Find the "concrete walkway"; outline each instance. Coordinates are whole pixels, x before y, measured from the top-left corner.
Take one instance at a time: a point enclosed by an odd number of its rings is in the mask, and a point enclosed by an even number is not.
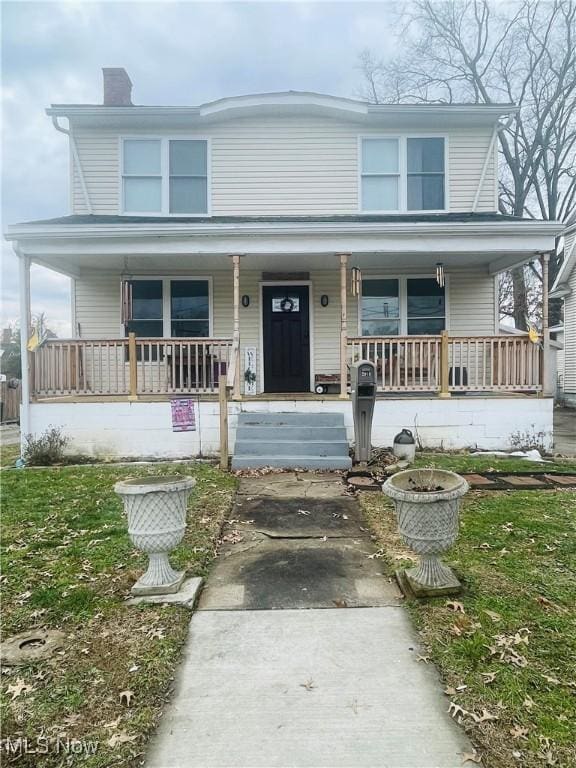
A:
[[[243,479],[221,551],[193,617],[176,689],[149,750],[147,768],[345,767],[350,768],[460,768],[463,752],[473,752],[464,734],[447,714],[448,700],[443,694],[435,669],[421,660],[413,631],[396,586],[383,574],[356,501],[344,495],[340,476],[293,473]]]

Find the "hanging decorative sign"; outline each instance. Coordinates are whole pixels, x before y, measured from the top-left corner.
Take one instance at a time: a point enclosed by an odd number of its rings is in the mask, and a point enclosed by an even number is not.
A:
[[[256,368],[256,347],[246,347],[245,350],[244,385],[244,394],[252,396],[256,395],[256,383],[257,379]]]
[[[295,296],[287,296],[282,298],[278,297],[274,297],[272,300],[272,312],[299,312],[299,297]]]
[[[173,432],[196,431],[195,402],[191,399],[173,399],[171,402],[172,426]]]

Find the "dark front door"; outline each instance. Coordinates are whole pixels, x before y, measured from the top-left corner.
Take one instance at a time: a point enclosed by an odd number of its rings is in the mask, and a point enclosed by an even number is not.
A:
[[[302,392],[310,390],[310,349],[309,326],[309,286],[280,285],[263,287],[263,341],[265,392]]]

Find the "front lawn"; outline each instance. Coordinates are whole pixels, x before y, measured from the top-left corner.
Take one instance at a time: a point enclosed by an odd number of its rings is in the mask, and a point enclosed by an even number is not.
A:
[[[576,493],[566,490],[471,492],[464,499],[459,540],[445,558],[465,582],[466,592],[452,601],[443,598],[406,604],[421,634],[426,656],[438,666],[445,685],[446,705],[469,733],[486,768],[576,766]],[[392,504],[383,494],[365,493],[359,495],[365,516],[380,543],[382,555],[390,573],[400,567],[414,565],[398,536]],[[477,472],[478,464],[465,468]]]
[[[97,768],[140,765],[147,737],[157,721],[166,698],[189,623],[190,611],[172,606],[128,607],[123,601],[145,566],[146,556],[134,550],[128,538],[120,500],[112,490],[116,479],[178,472],[194,476],[198,482],[190,501],[186,538],[171,559],[174,566],[196,575],[205,575],[212,559],[221,525],[231,506],[236,479],[209,465],[192,463],[105,467],[97,466],[2,471],[3,525],[2,548],[3,638],[35,627],[60,628],[67,634],[65,650],[48,661],[18,668],[5,668],[2,680],[2,739],[27,738],[31,748],[41,736],[52,740],[48,755],[28,754],[16,760],[18,767],[79,765]],[[62,744],[69,738],[98,743],[96,753],[86,759],[77,754],[69,764],[62,750],[56,754],[56,739]]]
[[[459,472],[520,472],[524,473],[543,472],[559,472],[576,473],[576,459],[548,459],[544,462],[536,462],[512,457],[490,456],[474,456],[467,452],[456,452],[446,453],[427,451],[417,451],[414,467],[419,468],[423,467],[427,468],[431,467]]]

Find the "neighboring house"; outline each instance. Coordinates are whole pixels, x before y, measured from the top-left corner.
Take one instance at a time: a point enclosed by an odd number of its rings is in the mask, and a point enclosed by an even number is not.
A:
[[[77,451],[123,455],[186,456],[219,452],[219,378],[225,375],[232,399],[228,406],[231,450],[252,455],[244,464],[297,463],[299,442],[316,436],[306,453],[317,451],[319,461],[308,466],[346,466],[348,445],[338,447],[342,460],[332,462],[331,427],[345,428],[348,441],[353,439],[352,412],[347,383],[349,363],[364,357],[376,363],[378,397],[374,414],[373,444],[389,445],[402,426],[413,429],[426,446],[508,448],[522,441],[552,444],[552,400],[544,390],[541,349],[527,338],[499,334],[497,274],[552,249],[561,224],[497,214],[497,130],[516,107],[509,105],[379,105],[312,93],[288,92],[231,97],[194,107],[132,106],[130,80],[123,69],[105,69],[103,105],[53,105],[48,111],[57,129],[70,133],[71,212],[62,218],[18,224],[8,229],[21,265],[23,326],[28,315],[27,275],[31,261],[71,276],[74,339],[49,341],[31,356],[30,402],[25,398],[22,417],[27,429],[36,433],[50,424],[62,425]],[[172,432],[169,399],[191,396],[196,402],[196,432]],[[242,438],[234,449],[238,423]],[[272,435],[259,449],[257,440]],[[68,118],[68,132],[58,121]]]
[[[550,293],[550,298],[562,298],[564,303],[564,319],[562,332],[563,350],[562,356],[559,360],[558,375],[560,389],[559,398],[563,404],[572,407],[576,407],[576,212],[569,220],[564,233],[564,260]]]

